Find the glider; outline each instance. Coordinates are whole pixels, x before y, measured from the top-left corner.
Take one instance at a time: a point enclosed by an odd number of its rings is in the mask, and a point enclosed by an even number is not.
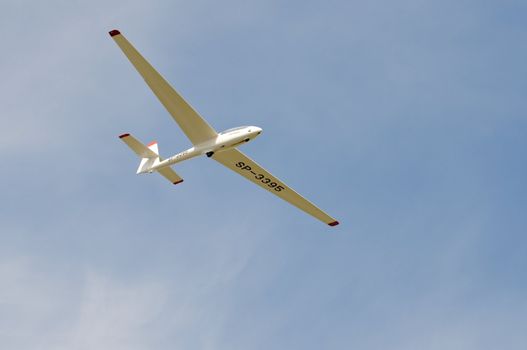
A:
[[[254,126],[243,126],[230,129],[217,133],[171,86],[145,59],[118,30],[113,30],[108,33],[121,49],[157,97],[192,143],[193,147],[164,160],[159,155],[158,147],[155,141],[146,146],[128,133],[119,136],[124,143],[141,158],[137,174],[157,172],[175,185],[184,181],[170,166],[174,164],[195,157],[203,155],[213,159],[252,182],[332,227],[340,223],[289,187],[283,182],[236,148],[255,138],[262,132],[261,128]]]

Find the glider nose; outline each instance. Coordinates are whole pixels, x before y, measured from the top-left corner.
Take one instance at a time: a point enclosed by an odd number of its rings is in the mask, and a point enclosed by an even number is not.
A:
[[[262,131],[262,129],[258,127],[255,127],[256,136],[257,135],[259,135]]]

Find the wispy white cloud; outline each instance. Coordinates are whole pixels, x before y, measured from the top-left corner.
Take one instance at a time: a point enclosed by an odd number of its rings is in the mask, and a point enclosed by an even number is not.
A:
[[[144,281],[132,281],[124,282],[118,279],[102,275],[93,271],[88,271],[85,276],[84,285],[78,308],[78,315],[72,323],[71,328],[64,332],[65,340],[59,341],[58,348],[69,349],[73,348],[82,349],[143,349],[148,347],[152,337],[147,333],[149,329],[161,313],[166,302],[168,291],[159,281],[154,282]]]

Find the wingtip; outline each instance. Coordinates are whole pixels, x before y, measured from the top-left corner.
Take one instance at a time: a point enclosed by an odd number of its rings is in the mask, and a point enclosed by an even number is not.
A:
[[[109,32],[110,36],[113,36],[111,37],[121,34],[118,30],[114,29],[115,30],[112,30]]]
[[[130,134],[129,133],[125,133],[125,134],[120,135],[119,138],[122,138],[130,136]]]
[[[176,185],[183,182],[184,180],[183,179],[175,182],[172,183],[175,185]]]
[[[335,221],[328,224],[330,226],[334,226],[339,225],[339,222],[337,221]]]

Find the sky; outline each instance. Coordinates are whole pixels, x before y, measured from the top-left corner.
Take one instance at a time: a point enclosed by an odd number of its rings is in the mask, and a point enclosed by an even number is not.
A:
[[[527,339],[527,166],[525,152],[527,145],[527,26],[525,1],[428,0],[224,1],[1,1],[0,17],[0,119],[0,195],[0,344],[7,349],[163,349],[524,349]],[[161,154],[168,157],[191,145],[107,33],[118,28],[217,131],[245,124],[263,127],[263,134],[241,150],[340,221],[340,226],[328,227],[203,156],[173,167],[186,181],[174,187],[157,175],[134,175],[139,160],[117,138],[128,131],[144,142],[158,140]]]

